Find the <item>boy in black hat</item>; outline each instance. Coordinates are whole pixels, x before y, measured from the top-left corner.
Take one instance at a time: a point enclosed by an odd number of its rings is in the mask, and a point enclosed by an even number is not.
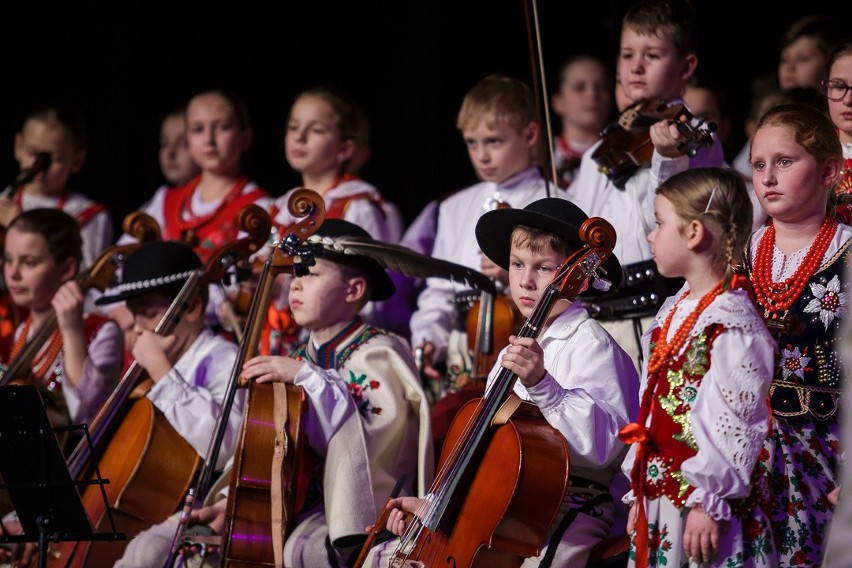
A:
[[[199,258],[189,246],[177,241],[154,241],[143,245],[129,255],[122,269],[120,284],[106,292],[95,304],[104,305],[124,301],[134,318],[132,331],[135,339],[129,349],[135,359],[155,384],[145,395],[163,414],[175,431],[202,457],[206,455],[237,356],[238,346],[207,328],[204,321],[208,287],[203,277],[196,293],[192,294],[174,328],[166,336],[155,333],[155,329],[190,277],[202,266]],[[233,455],[244,405],[244,392],[237,392],[216,466],[220,470]]]
[[[520,398],[536,404],[549,424],[564,435],[569,449],[570,473],[569,486],[560,511],[551,527],[547,547],[538,558],[527,560],[522,566],[585,566],[592,548],[608,536],[614,519],[614,507],[610,485],[620,466],[627,448],[618,438],[618,432],[636,413],[638,406],[638,376],[630,357],[598,323],[589,317],[581,302],[562,299],[555,301],[537,337],[512,338],[489,375],[487,391],[502,367],[519,376],[513,390]],[[483,253],[497,265],[509,271],[510,296],[527,319],[563,262],[583,245],[577,230],[588,217],[571,202],[557,198],[546,198],[534,202],[522,209],[498,209],[485,213],[476,224],[477,241]],[[404,511],[416,512],[420,501],[411,497],[392,500],[388,529],[401,535],[405,525]],[[615,256],[610,256],[598,271],[616,287],[622,273]],[[378,548],[373,551],[373,566],[385,566],[385,562],[376,559]],[[381,556],[393,551],[393,545],[381,545]],[[596,294],[601,292],[591,286],[583,293]]]
[[[330,554],[337,557],[337,566],[350,565],[366,536],[363,528],[375,519],[399,479],[405,478],[402,494],[422,494],[429,485],[433,473],[431,435],[428,420],[428,407],[411,351],[404,339],[364,323],[358,313],[368,301],[390,298],[395,288],[386,271],[374,260],[364,256],[337,253],[324,249],[306,262],[298,263],[289,290],[289,302],[296,322],[311,334],[291,357],[257,356],[244,363],[243,378],[265,382],[287,382],[303,387],[309,406],[299,425],[317,456],[316,470],[306,502],[284,544],[284,566],[311,567],[329,565]],[[151,559],[156,549],[159,563],[126,554],[123,566],[162,565],[178,520],[173,517],[168,528],[158,524],[159,543],[149,539],[145,547],[132,545],[127,549]],[[315,235],[331,239],[344,236],[370,237],[364,230],[345,220],[326,219]],[[207,523],[218,532],[224,527],[225,498],[192,514],[189,523]]]

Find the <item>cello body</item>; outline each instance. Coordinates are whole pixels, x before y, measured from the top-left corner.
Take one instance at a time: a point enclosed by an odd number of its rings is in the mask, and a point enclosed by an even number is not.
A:
[[[517,567],[528,557],[537,556],[545,542],[545,537],[559,510],[567,487],[569,471],[568,450],[564,437],[544,420],[535,406],[523,402],[505,424],[494,426],[481,461],[501,465],[494,468],[480,468],[473,474],[463,500],[455,516],[457,520],[447,531],[436,531],[420,541],[422,546],[408,554],[408,559],[420,559],[426,566],[487,567]],[[447,462],[454,446],[463,436],[482,399],[473,399],[463,406],[450,426],[440,468]]]
[[[147,398],[143,397],[131,402],[124,419],[118,426],[109,445],[99,459],[98,472],[110,482],[103,486],[117,531],[123,533],[129,538],[147,527],[164,520],[180,506],[191,479],[187,472],[192,472],[197,466],[200,458],[193,448],[173,429],[166,419]],[[66,542],[51,544],[48,556],[48,567],[87,568],[111,567],[122,556],[126,541],[96,541],[92,542]],[[99,485],[87,485],[80,497],[96,532],[108,532],[112,530]],[[168,456],[168,459],[151,459],[151,456]]]

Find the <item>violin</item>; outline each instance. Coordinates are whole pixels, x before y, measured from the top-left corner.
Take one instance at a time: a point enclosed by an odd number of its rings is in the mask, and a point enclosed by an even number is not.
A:
[[[502,367],[485,398],[470,401],[463,406],[450,428],[436,477],[421,508],[417,511],[401,537],[390,566],[456,567],[520,565],[524,558],[538,555],[562,503],[568,483],[569,461],[567,444],[563,436],[545,421],[535,405],[521,401],[512,391],[518,375]],[[552,282],[545,289],[519,333],[519,337],[537,337],[558,299],[574,300],[597,277],[596,270],[611,254],[615,241],[615,229],[602,218],[589,218],[580,226],[579,236],[587,244],[568,258],[559,268]]]
[[[717,128],[714,122],[702,122],[695,126],[691,122],[694,117],[683,104],[668,105],[663,102],[638,101],[623,111],[614,123],[610,125],[601,133],[603,140],[592,156],[599,168],[618,188],[623,189],[626,182],[639,168],[650,162],[654,148],[650,138],[650,126],[662,120],[673,120],[681,133],[687,137],[677,148],[690,157],[694,156],[701,147],[713,144],[712,132]]]

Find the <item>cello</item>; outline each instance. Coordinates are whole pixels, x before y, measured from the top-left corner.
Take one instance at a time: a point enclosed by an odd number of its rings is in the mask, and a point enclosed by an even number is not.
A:
[[[226,415],[238,387],[248,388],[241,429],[236,444],[225,514],[225,527],[221,538],[213,538],[221,549],[221,564],[225,566],[274,566],[299,505],[299,472],[308,462],[305,453],[310,451],[300,432],[300,420],[308,405],[302,388],[291,384],[246,383],[241,377],[242,365],[256,353],[276,277],[285,270],[293,267],[297,247],[319,228],[325,215],[324,200],[315,192],[302,188],[292,194],[288,202],[289,211],[295,216],[306,218],[291,227],[264,262],[246,320],[246,326],[232,373],[222,415]],[[201,539],[186,536],[189,513],[193,507],[195,496],[207,494],[213,483],[215,456],[228,421],[222,420],[217,427],[200,480],[188,496],[166,565],[170,567],[179,555],[183,555]]]
[[[460,411],[450,428],[437,475],[422,506],[408,525],[391,560],[391,567],[414,565],[426,567],[517,566],[526,558],[538,555],[562,503],[568,483],[568,448],[564,437],[547,423],[533,404],[522,401],[512,392],[518,375],[502,367],[484,398],[468,402]],[[615,242],[615,230],[602,218],[589,218],[580,226],[579,235],[586,245],[566,259],[544,291],[519,333],[520,337],[537,337],[556,299],[572,300],[587,287],[601,263],[609,257]]]
[[[89,427],[87,436],[76,447],[67,461],[71,477],[83,486],[81,500],[95,531],[102,532],[105,527],[131,537],[149,526],[163,521],[179,507],[201,459],[191,445],[178,434],[165,417],[144,395],[151,386],[138,362],[134,361]],[[264,221],[265,211],[256,204],[241,209],[238,224],[249,236],[221,247],[210,256],[205,266],[193,271],[154,331],[162,336],[171,333],[202,287],[222,279],[229,268],[258,250],[267,240],[270,228]],[[80,541],[52,544],[48,554],[48,565],[52,567],[111,566],[123,552],[126,542]],[[110,482],[102,485],[96,481],[104,478]]]

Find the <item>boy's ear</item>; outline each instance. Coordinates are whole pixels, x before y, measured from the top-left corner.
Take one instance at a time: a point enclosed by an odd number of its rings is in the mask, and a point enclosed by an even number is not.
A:
[[[200,295],[196,294],[191,304],[184,314],[183,318],[189,322],[195,322],[204,317],[205,308],[204,307]]]
[[[367,285],[365,277],[352,277],[348,279],[347,284],[346,298],[345,299],[347,303],[358,303],[364,298],[367,290]]]
[[[534,147],[538,140],[540,132],[538,124],[534,121],[528,124],[523,130],[521,134],[525,144],[530,148]]]
[[[553,109],[554,113],[560,116],[564,113],[564,109],[561,98],[558,94],[554,94],[551,98],[551,105]]]
[[[685,56],[682,68],[681,77],[681,81],[685,84],[692,76],[695,72],[698,62],[698,58],[696,54],[690,53]]]

